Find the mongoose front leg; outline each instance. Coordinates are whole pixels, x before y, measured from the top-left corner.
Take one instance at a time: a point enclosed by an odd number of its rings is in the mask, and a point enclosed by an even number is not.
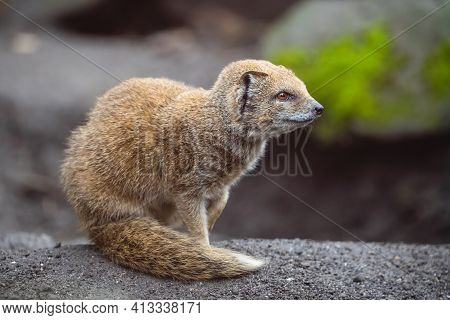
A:
[[[209,239],[207,227],[207,221],[205,201],[201,199],[187,197],[183,197],[177,201],[177,213],[178,215],[185,225],[190,235],[194,238],[209,245]]]
[[[208,220],[208,228],[210,232],[213,228],[215,223],[223,211],[227,203],[229,196],[229,192],[227,188],[219,197],[211,199],[211,201],[209,205],[207,210]]]

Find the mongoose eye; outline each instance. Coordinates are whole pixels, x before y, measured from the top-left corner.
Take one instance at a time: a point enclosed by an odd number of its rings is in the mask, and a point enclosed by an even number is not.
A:
[[[281,92],[277,94],[277,99],[281,101],[285,101],[289,99],[290,95],[288,93],[284,92]]]

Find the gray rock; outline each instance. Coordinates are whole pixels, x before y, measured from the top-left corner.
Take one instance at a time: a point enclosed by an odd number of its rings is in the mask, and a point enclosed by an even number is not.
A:
[[[45,234],[36,234],[23,232],[14,233],[5,235],[0,237],[0,248],[13,250],[22,249],[35,249],[52,248],[56,246],[57,244],[54,239],[50,236]]]
[[[233,240],[214,244],[230,248],[265,258],[268,262],[267,266],[255,273],[240,278],[195,282],[180,282],[168,279],[160,279],[120,267],[112,263],[104,257],[92,246],[63,246],[59,248],[28,251],[29,255],[25,256],[23,250],[0,251],[0,299],[38,299],[42,298],[57,299],[72,299],[76,298],[95,299],[448,299],[450,245],[418,245],[339,242],[319,242],[304,240]],[[364,278],[364,282],[354,281],[355,274]]]
[[[350,83],[354,90],[364,91],[366,95],[355,95],[360,98],[371,97],[364,101],[358,100],[344,104],[356,96],[349,92],[340,96],[341,88],[347,86],[352,75],[357,79],[370,79],[365,75],[362,67],[356,67],[346,73],[339,85],[339,77],[334,82],[335,87],[328,85],[314,94],[329,110],[320,122],[316,133],[320,133],[321,125],[328,130],[327,138],[332,139],[344,132],[350,132],[377,137],[398,136],[428,132],[433,132],[450,127],[450,90],[435,87],[449,81],[448,76],[438,80],[430,80],[431,69],[437,68],[449,70],[448,56],[450,33],[450,5],[443,7],[421,22],[423,18],[445,2],[430,0],[380,0],[362,1],[344,0],[338,1],[304,1],[294,7],[274,25],[263,42],[262,47],[266,57],[273,57],[284,48],[298,49],[307,55],[311,68],[309,73],[304,64],[295,70],[307,83],[315,83],[309,90],[313,91],[367,55],[377,52],[359,66],[372,63],[372,68],[379,68],[381,79],[371,80],[369,87],[358,87],[358,81]],[[338,41],[349,44],[349,38],[358,43],[367,42],[364,37],[368,31],[376,27],[382,27],[387,34],[386,38],[375,45],[352,60],[330,71],[319,70],[326,64],[333,65],[330,61],[343,61],[339,50],[329,52],[327,58],[321,58],[323,63],[311,62],[323,52]],[[447,50],[441,56],[439,66],[434,56],[444,45]],[[383,59],[377,67],[369,60],[378,58]],[[295,64],[299,59],[291,57],[291,67],[295,69]],[[311,74],[323,74],[323,79],[312,78]],[[337,119],[345,118],[350,109],[351,114],[345,122]],[[405,29],[417,23],[409,32]],[[389,40],[393,41],[380,49]],[[365,72],[376,74],[374,70]],[[341,113],[337,114],[338,106]]]

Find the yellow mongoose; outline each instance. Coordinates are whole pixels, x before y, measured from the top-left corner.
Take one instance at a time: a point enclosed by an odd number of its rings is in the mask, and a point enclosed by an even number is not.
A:
[[[260,60],[244,60],[231,63],[223,69],[212,89],[208,90],[188,86],[171,80],[150,78],[126,80],[99,98],[86,123],[75,130],[70,137],[62,170],[62,182],[69,201],[73,206],[84,228],[98,248],[107,256],[118,264],[158,276],[189,280],[198,280],[222,277],[234,277],[257,269],[263,265],[262,261],[230,250],[209,246],[208,233],[226,205],[230,188],[248,170],[253,167],[263,151],[265,143],[270,137],[291,131],[312,122],[324,108],[309,95],[304,84],[288,69]],[[180,220],[189,233],[179,232],[172,226]]]

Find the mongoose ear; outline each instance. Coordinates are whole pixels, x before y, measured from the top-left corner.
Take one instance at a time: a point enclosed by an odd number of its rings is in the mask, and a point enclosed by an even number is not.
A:
[[[240,79],[239,87],[237,93],[237,110],[239,114],[243,114],[249,107],[249,101],[251,97],[257,93],[256,84],[263,78],[267,77],[268,75],[267,73],[256,71],[248,71],[243,74]]]

